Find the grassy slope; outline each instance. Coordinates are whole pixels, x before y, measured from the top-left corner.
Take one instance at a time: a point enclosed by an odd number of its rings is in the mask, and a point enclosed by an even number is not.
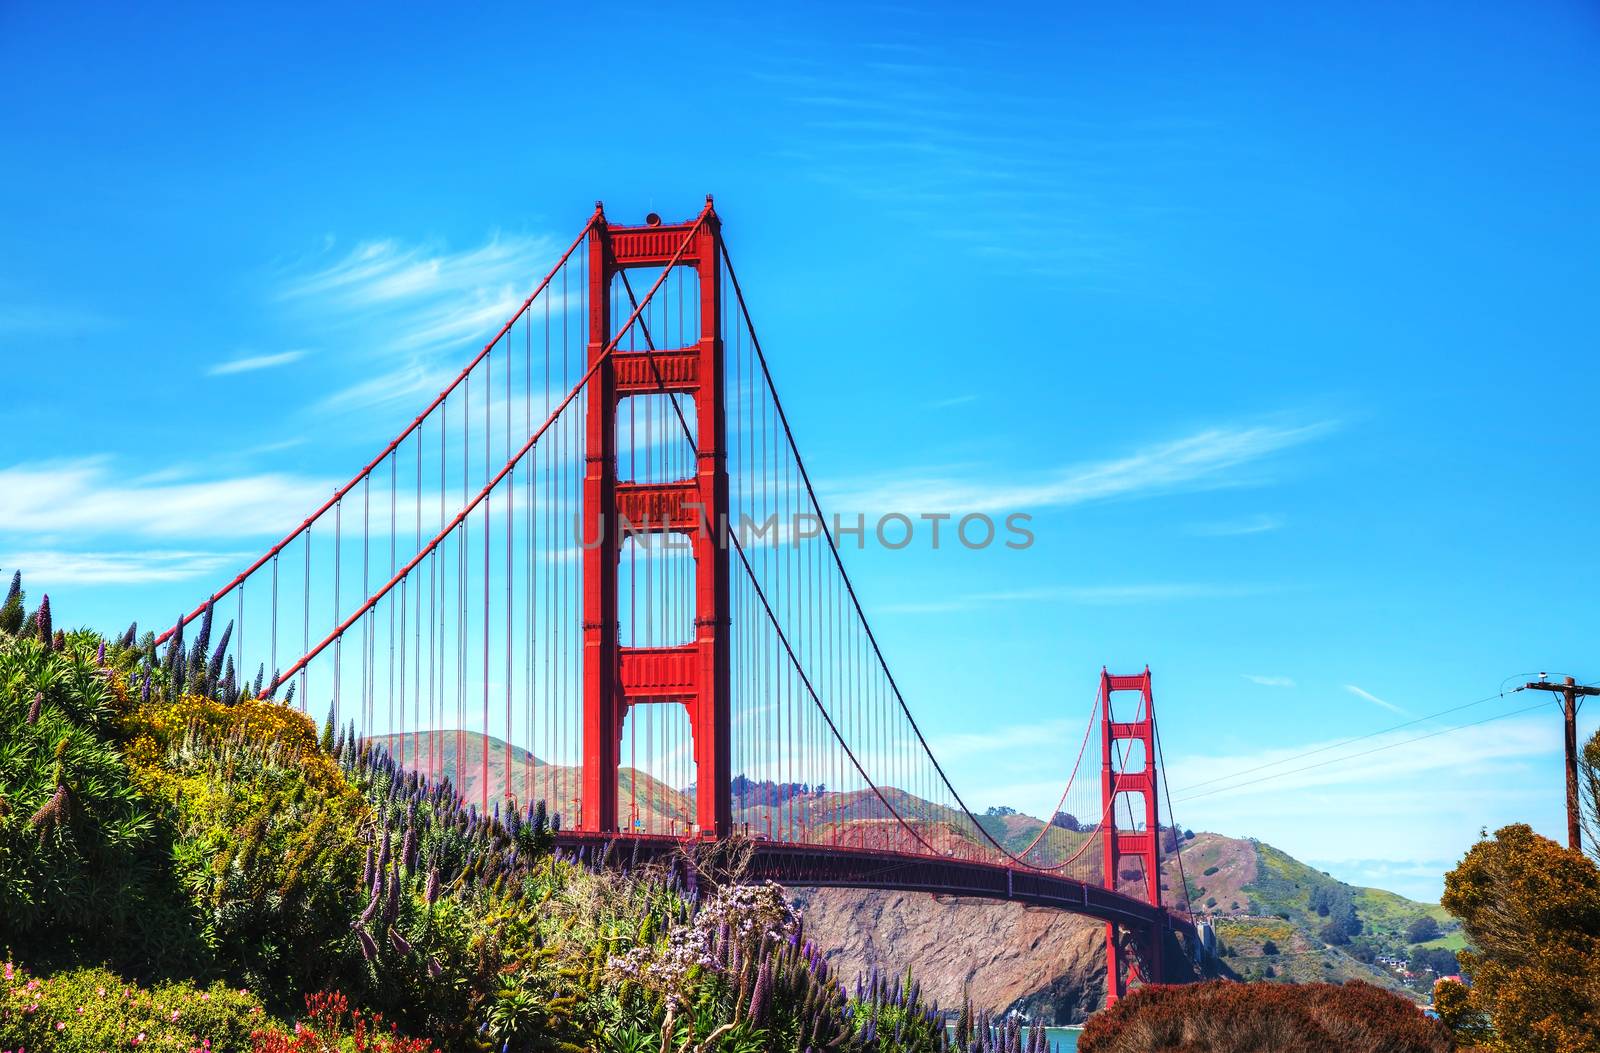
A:
[[[1404,986],[1396,975],[1383,967],[1364,964],[1353,956],[1349,947],[1325,945],[1318,935],[1326,921],[1310,908],[1311,893],[1319,886],[1338,885],[1349,891],[1363,925],[1363,936],[1378,952],[1405,956],[1409,947],[1404,938],[1405,927],[1421,916],[1431,916],[1449,930],[1458,924],[1438,905],[1417,902],[1385,890],[1346,885],[1262,842],[1235,842],[1251,846],[1256,860],[1256,876],[1241,889],[1248,898],[1247,911],[1230,912],[1237,916],[1217,919],[1218,934],[1236,954],[1229,962],[1241,975],[1254,976],[1270,964],[1281,979],[1299,980],[1360,978],[1396,989]],[[1460,931],[1451,931],[1433,945],[1459,947]],[[1270,938],[1282,952],[1276,956],[1262,955],[1262,945]]]
[[[1410,900],[1393,892],[1344,884],[1267,844],[1203,831],[1181,844],[1181,857],[1169,854],[1164,857],[1162,880],[1168,903],[1176,900],[1171,891],[1186,887],[1195,913],[1212,918],[1223,941],[1235,951],[1228,963],[1243,976],[1257,977],[1271,964],[1278,979],[1299,981],[1360,979],[1401,990],[1403,981],[1387,968],[1357,960],[1351,947],[1326,945],[1318,936],[1327,921],[1310,908],[1311,892],[1319,886],[1340,885],[1348,891],[1363,922],[1365,938],[1378,953],[1406,957],[1410,949],[1403,936],[1407,926],[1422,915],[1432,916],[1447,932],[1424,946],[1458,950],[1464,943],[1456,923],[1442,907]],[[1020,816],[982,817],[985,828],[1010,848],[1017,849],[1029,842],[1041,826],[1039,819]],[[1268,939],[1281,951],[1276,957],[1261,954]],[[1061,832],[1064,838],[1081,839]]]

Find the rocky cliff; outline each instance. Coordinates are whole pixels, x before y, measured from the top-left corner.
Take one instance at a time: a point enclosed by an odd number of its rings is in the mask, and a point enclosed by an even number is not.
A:
[[[1051,1024],[1078,1023],[1104,1002],[1104,924],[1064,912],[995,901],[869,890],[796,888],[790,896],[805,913],[808,936],[828,949],[827,958],[838,974],[849,978],[874,966],[897,973],[911,967],[928,997],[945,1007],[958,1006],[964,991],[970,991],[975,1004],[998,1010],[1016,1009]]]

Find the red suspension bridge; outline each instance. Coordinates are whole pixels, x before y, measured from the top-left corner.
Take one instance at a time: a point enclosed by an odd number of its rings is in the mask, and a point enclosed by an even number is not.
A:
[[[181,652],[186,627],[222,615],[233,622],[221,645],[230,683],[255,668],[259,690],[384,745],[403,766],[454,782],[481,809],[540,800],[565,819],[564,844],[590,852],[626,841],[629,858],[666,856],[685,840],[752,838],[751,875],[797,884],[891,888],[1010,899],[1082,913],[1107,922],[1108,1001],[1136,982],[1183,976],[1175,935],[1196,947],[1185,895],[1169,910],[1163,898],[1157,738],[1150,675],[1101,675],[1077,755],[1050,758],[1065,782],[1054,823],[1020,830],[1012,817],[974,814],[951,783],[901,693],[863,611],[793,436],[710,201],[689,223],[612,226],[599,208],[532,294],[463,370],[385,449],[281,541],[157,640]]]

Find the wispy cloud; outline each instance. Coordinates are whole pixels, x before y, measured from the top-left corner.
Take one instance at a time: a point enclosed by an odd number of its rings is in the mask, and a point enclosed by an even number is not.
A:
[[[933,753],[943,761],[951,761],[971,756],[999,752],[1013,754],[1017,751],[1045,746],[1064,744],[1075,735],[1081,739],[1084,726],[1080,720],[1075,726],[1072,720],[1061,719],[1007,725],[982,732],[939,735],[930,743]]]
[[[1148,583],[1085,585],[1053,585],[975,593],[926,602],[908,601],[883,605],[879,609],[889,613],[918,614],[946,613],[996,605],[1022,603],[1061,603],[1086,606],[1113,606],[1244,597],[1273,591],[1273,586],[1238,583],[1167,583]]]
[[[275,473],[258,474],[228,478],[195,479],[176,469],[131,478],[113,470],[107,458],[95,458],[53,462],[35,462],[0,468],[0,493],[7,495],[0,507],[0,532],[32,536],[213,538],[262,536],[282,532],[325,498],[332,488],[328,481]]]
[[[1545,808],[1546,801],[1559,800],[1559,783],[1550,775],[1553,744],[1546,724],[1536,717],[1511,715],[1487,723],[1420,735],[1413,727],[1346,744],[1337,739],[1312,740],[1248,753],[1170,756],[1168,769],[1177,821],[1189,827],[1260,838],[1304,860],[1328,860],[1320,865],[1342,879],[1389,888],[1421,899],[1437,899],[1447,865],[1428,861],[1456,860],[1486,824],[1489,828],[1547,813],[1554,819],[1559,810]]]
[[[1296,688],[1296,682],[1291,678],[1284,676],[1248,674],[1242,674],[1244,679],[1261,686],[1280,688]]]
[[[213,573],[238,560],[238,554],[184,550],[109,552],[75,552],[55,550],[9,552],[0,556],[0,566],[22,570],[31,586],[141,584],[177,581]]]
[[[964,394],[930,401],[924,405],[927,410],[940,410],[968,404],[976,401],[979,396],[975,394]]]
[[[1510,717],[1421,735],[1413,728],[1389,732],[1346,745],[1336,739],[1232,755],[1184,757],[1173,762],[1170,771],[1175,803],[1218,797],[1282,798],[1287,791],[1345,785],[1381,786],[1396,775],[1393,750],[1405,747],[1404,771],[1408,777],[1440,769],[1461,773],[1493,770],[1497,762],[1546,754],[1552,748],[1548,732],[1536,719]]]
[[[304,357],[305,350],[290,350],[282,352],[239,357],[214,364],[207,369],[207,374],[213,376],[222,376],[274,368],[290,364]]]
[[[1211,127],[1180,112],[1146,119],[1113,118],[1083,106],[1082,100],[1039,92],[1030,85],[969,80],[970,57],[911,41],[857,40],[849,63],[823,67],[801,48],[785,67],[768,62],[752,75],[787,94],[790,106],[776,150],[783,159],[801,163],[806,176],[870,203],[878,215],[917,229],[989,264],[1048,275],[1104,282],[1126,267],[1142,234],[1137,224],[1107,225],[1095,217],[1169,214],[1181,207],[1169,197],[1151,198],[1143,169],[1153,146],[1171,162],[1207,149]],[[960,48],[980,46],[963,34]]]
[[[1205,537],[1221,537],[1246,536],[1274,531],[1284,526],[1284,519],[1280,516],[1266,515],[1257,515],[1241,519],[1206,523],[1193,524],[1187,529],[1190,534]]]
[[[1408,715],[1408,711],[1367,691],[1359,686],[1347,683],[1344,687],[1347,692],[1397,714]]]
[[[832,508],[868,511],[899,511],[909,514],[930,511],[995,512],[1054,507],[1242,485],[1260,478],[1248,478],[1241,470],[1282,451],[1316,440],[1334,431],[1337,422],[1326,420],[1293,424],[1266,423],[1209,428],[1174,440],[1151,444],[1123,456],[1031,473],[1027,480],[1006,481],[970,474],[939,473],[907,478],[903,473],[882,475],[829,487],[828,502]]]
[[[323,333],[333,333],[354,354],[383,364],[378,378],[340,390],[328,401],[341,407],[378,405],[415,396],[418,391],[436,392],[444,379],[511,316],[561,250],[554,240],[546,236],[497,234],[478,246],[456,250],[384,240],[363,241],[342,252],[331,243],[325,251],[288,269],[281,277],[280,299]]]

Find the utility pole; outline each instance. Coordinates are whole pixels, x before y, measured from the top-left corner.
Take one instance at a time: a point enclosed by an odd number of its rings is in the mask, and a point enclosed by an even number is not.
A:
[[[1569,847],[1576,852],[1582,852],[1578,793],[1576,716],[1580,697],[1600,695],[1600,687],[1577,685],[1573,677],[1568,676],[1559,684],[1543,680],[1526,683],[1526,689],[1561,693],[1563,698],[1566,781],[1566,803],[1568,822]]]

